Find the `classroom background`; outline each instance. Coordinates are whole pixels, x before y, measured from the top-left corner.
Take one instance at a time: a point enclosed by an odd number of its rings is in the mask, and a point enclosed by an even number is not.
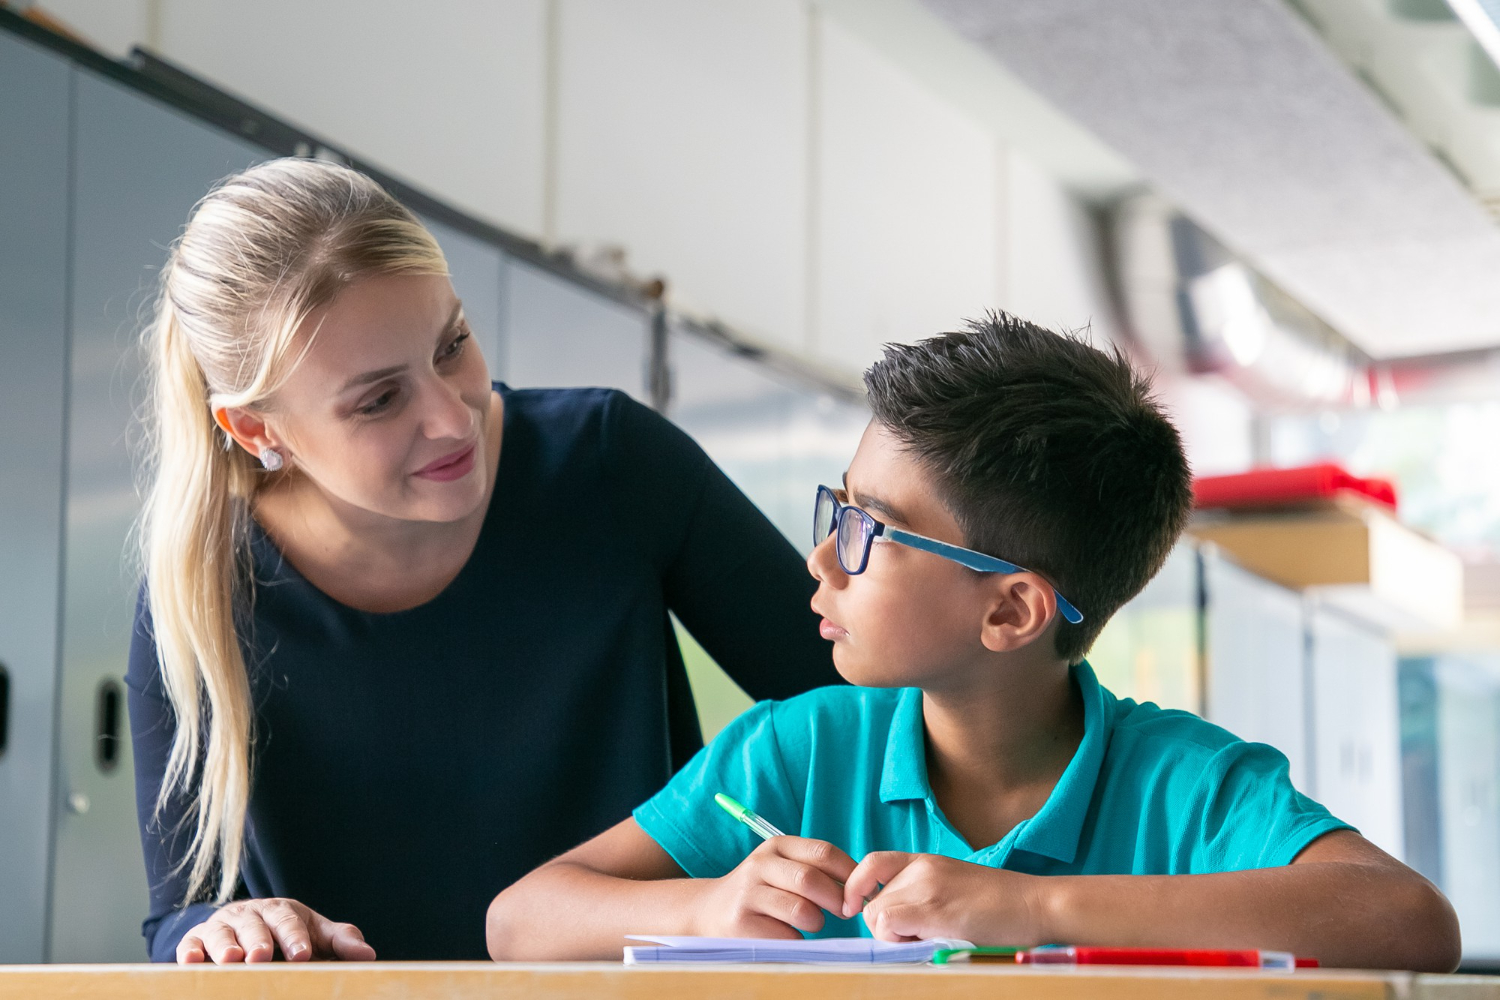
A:
[[[317,156],[355,164],[388,184],[438,235],[493,374],[515,385],[614,385],[659,408],[691,433],[800,549],[809,548],[813,487],[837,480],[867,420],[858,375],[887,341],[919,339],[995,307],[1123,349],[1153,370],[1201,478],[1306,466],[1293,505],[1234,504],[1285,479],[1222,480],[1158,578],[1108,627],[1089,660],[1116,693],[1192,711],[1287,753],[1297,785],[1443,887],[1462,916],[1466,968],[1500,968],[1500,202],[1500,4],[1475,0],[438,0],[15,0],[0,3],[0,837],[0,962],[140,961],[145,900],[121,682],[135,585],[123,555],[138,501],[130,460],[139,360],[133,348],[166,247],[213,180],[271,155]],[[749,702],[682,633],[707,738]]]

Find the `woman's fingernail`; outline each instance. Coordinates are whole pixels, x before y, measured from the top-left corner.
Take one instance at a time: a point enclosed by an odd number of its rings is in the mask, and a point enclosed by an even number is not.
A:
[[[308,951],[308,947],[306,944],[298,943],[292,946],[290,954],[294,959],[303,955]]]

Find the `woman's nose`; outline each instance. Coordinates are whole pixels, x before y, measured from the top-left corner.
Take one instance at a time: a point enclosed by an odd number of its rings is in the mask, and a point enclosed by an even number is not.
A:
[[[472,435],[474,424],[474,412],[464,401],[458,388],[442,379],[433,379],[429,385],[423,423],[424,432],[430,439],[441,439],[446,438],[463,439]]]

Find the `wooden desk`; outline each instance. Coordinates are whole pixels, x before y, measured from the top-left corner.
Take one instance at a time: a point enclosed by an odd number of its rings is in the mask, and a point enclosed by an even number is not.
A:
[[[274,964],[245,967],[180,967],[143,965],[0,966],[0,1000],[71,1000],[98,997],[113,1000],[335,1000],[430,998],[439,1000],[507,1000],[524,997],[545,1000],[685,1000],[703,997],[732,997],[738,1000],[955,1000],[984,997],[1047,1000],[1171,1000],[1206,997],[1215,1000],[1500,1000],[1500,978],[1431,976],[1316,970],[1291,974],[1217,970],[1119,969],[1036,969],[994,966],[839,968],[794,966],[628,967],[613,963],[535,964],[448,963]]]

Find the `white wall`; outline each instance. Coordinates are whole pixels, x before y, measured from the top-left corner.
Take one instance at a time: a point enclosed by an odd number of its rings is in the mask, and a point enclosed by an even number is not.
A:
[[[42,0],[44,8],[117,55],[136,43],[483,218],[546,243],[622,246],[636,273],[665,275],[674,304],[721,318],[749,335],[855,373],[877,355],[880,343],[928,336],[997,305],[1049,324],[1114,333],[1088,216],[1053,176],[1001,140],[995,126],[918,77],[887,39],[882,49],[812,0],[445,0],[420,5],[390,0]],[[886,16],[904,3],[920,13],[917,0],[886,0]]]
[[[818,102],[817,189],[813,234],[816,283],[810,348],[828,360],[863,367],[878,356],[881,342],[912,339],[954,328],[959,320],[996,306],[1000,284],[996,254],[997,148],[994,136],[926,90],[886,58],[829,18],[819,17],[817,57]]]

